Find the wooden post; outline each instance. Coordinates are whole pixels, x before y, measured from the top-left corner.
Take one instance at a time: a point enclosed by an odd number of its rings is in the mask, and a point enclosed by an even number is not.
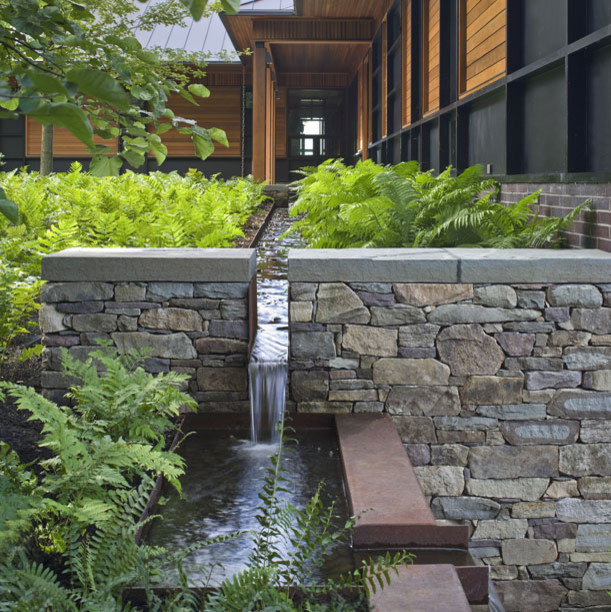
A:
[[[381,109],[382,119],[381,134],[382,138],[386,138],[388,135],[388,23],[386,17],[382,23],[382,74],[382,90]]]
[[[255,45],[253,61],[253,139],[252,162],[252,172],[254,180],[263,181],[266,179],[266,148],[267,132],[266,128],[267,86],[266,63],[266,50],[263,42],[257,42]]]

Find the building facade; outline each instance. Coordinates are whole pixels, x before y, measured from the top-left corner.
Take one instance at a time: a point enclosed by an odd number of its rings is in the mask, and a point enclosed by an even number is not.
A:
[[[210,63],[206,82],[213,94],[197,108],[182,100],[175,100],[176,113],[227,130],[230,149],[219,148],[205,163],[194,157],[189,137],[171,133],[164,135],[169,154],[162,170],[196,168],[228,176],[252,173],[256,179],[278,182],[292,181],[294,170],[335,156],[351,161],[368,158],[384,164],[417,159],[423,168],[438,170],[452,164],[458,171],[477,163],[503,183],[502,200],[508,202],[541,187],[543,214],[563,214],[590,196],[595,204],[575,225],[568,237],[571,244],[611,250],[611,21],[611,1],[602,0],[243,0],[241,12],[233,16],[222,15],[181,28],[139,34],[144,45],[228,52],[231,61]],[[8,168],[24,165],[36,169],[40,148],[40,126],[29,120],[0,122],[0,143]],[[57,170],[65,169],[73,159],[86,162],[86,151],[70,134],[57,132],[55,148]]]

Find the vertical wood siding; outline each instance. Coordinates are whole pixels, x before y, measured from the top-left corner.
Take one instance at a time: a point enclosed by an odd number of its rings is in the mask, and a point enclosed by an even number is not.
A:
[[[423,3],[423,73],[424,77],[423,82],[424,86],[423,107],[425,115],[439,109],[440,97],[440,0],[430,0]]]

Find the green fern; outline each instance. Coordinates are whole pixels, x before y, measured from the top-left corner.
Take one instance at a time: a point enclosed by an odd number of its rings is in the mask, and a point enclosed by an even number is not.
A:
[[[22,223],[14,227],[3,216],[0,220],[0,361],[16,335],[27,331],[36,309],[36,301],[40,288],[40,268],[42,255],[73,247],[227,247],[243,234],[242,226],[264,200],[263,186],[241,177],[225,181],[217,177],[207,178],[200,172],[193,170],[183,177],[175,173],[153,173],[146,175],[127,172],[119,177],[98,178],[84,172],[79,164],[72,164],[69,172],[42,177],[38,173],[19,171],[0,173],[0,183],[9,197],[19,205]]]
[[[419,172],[417,162],[403,163],[393,167],[377,165],[370,161],[358,162],[354,167],[346,166],[339,160],[331,160],[302,173],[306,176],[295,183],[299,196],[291,212],[297,219],[291,231],[299,231],[312,248],[382,247],[461,247],[528,248],[556,247],[562,244],[562,234],[589,205],[590,201],[585,202],[563,217],[541,217],[535,210],[540,192],[528,195],[517,203],[505,205],[496,202],[500,186],[495,180],[482,178],[481,166],[470,167],[458,176],[453,176],[451,167],[435,176],[430,172]]]
[[[326,508],[320,496],[325,483],[320,484],[312,499],[301,509],[281,500],[281,494],[286,491],[284,483],[291,479],[283,465],[282,460],[284,445],[291,441],[282,419],[278,425],[281,440],[279,450],[271,457],[271,464],[262,480],[262,487],[259,497],[261,501],[256,516],[259,527],[253,537],[253,548],[246,569],[229,577],[207,598],[205,609],[209,612],[252,610],[311,611],[351,610],[345,599],[336,594],[341,589],[346,589],[358,595],[363,589],[367,594],[390,583],[390,574],[400,566],[411,561],[411,556],[403,552],[366,562],[359,568],[343,576],[338,581],[330,579],[320,582],[316,575],[327,558],[334,553],[339,543],[348,541],[354,524],[354,518],[341,525],[333,503]],[[292,595],[298,595],[302,601],[298,604]],[[323,599],[330,599],[332,604],[324,603]],[[292,550],[287,556],[285,550]]]

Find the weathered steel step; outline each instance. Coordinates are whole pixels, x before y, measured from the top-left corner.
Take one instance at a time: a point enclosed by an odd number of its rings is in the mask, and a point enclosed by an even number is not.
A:
[[[461,525],[440,526],[436,523],[392,420],[388,415],[336,415],[336,423],[340,445],[348,499],[353,514],[358,517],[353,533],[353,544],[355,548],[380,548],[385,547],[468,548],[468,527]]]
[[[370,599],[370,608],[372,612],[470,612],[471,608],[460,582],[455,569],[452,565],[416,565],[400,568],[398,575],[392,573],[390,585],[372,595]]]

